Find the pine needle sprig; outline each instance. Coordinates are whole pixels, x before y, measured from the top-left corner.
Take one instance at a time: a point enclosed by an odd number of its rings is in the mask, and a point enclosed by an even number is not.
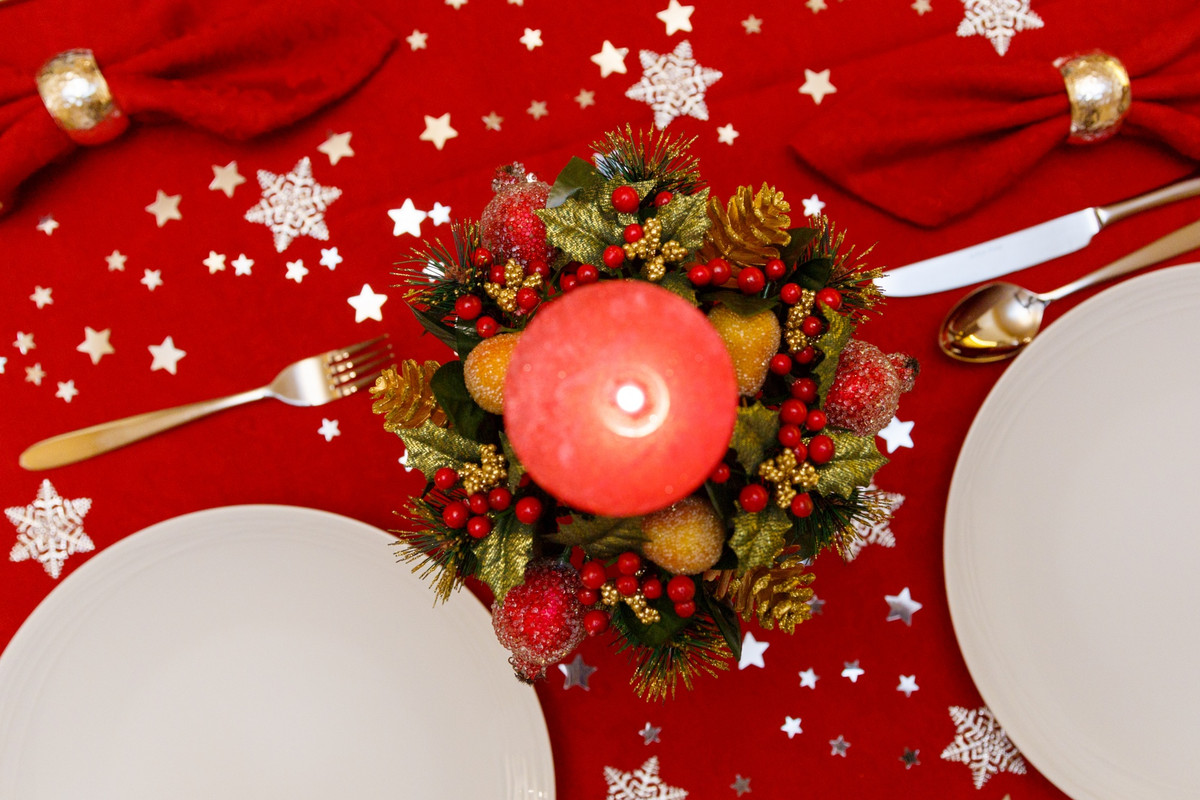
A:
[[[699,611],[683,626],[663,641],[649,642],[642,640],[635,628],[636,618],[621,607],[612,616],[613,627],[620,636],[617,652],[628,651],[635,670],[630,680],[638,697],[648,700],[664,700],[674,697],[677,685],[681,683],[688,690],[692,689],[695,681],[700,675],[716,676],[720,670],[728,670],[732,654],[715,621],[709,616]]]
[[[635,132],[628,123],[623,130],[611,131],[592,145],[596,166],[606,179],[619,177],[630,183],[651,180],[656,182],[654,192],[666,191],[693,194],[706,185],[700,175],[698,158],[692,155],[689,149],[695,138],[677,138],[655,128]]]
[[[793,529],[793,541],[800,545],[803,555],[810,558],[827,549],[832,549],[844,558],[850,544],[859,537],[854,524],[871,525],[888,517],[888,507],[884,499],[875,493],[856,488],[847,499],[835,494],[811,494],[815,509],[809,517],[796,519]]]
[[[874,248],[874,244],[859,253],[853,245],[843,253],[842,248],[846,234],[844,230],[837,232],[829,219],[822,214],[814,226],[819,233],[812,243],[819,253],[831,259],[833,263],[827,284],[840,293],[849,316],[857,321],[866,318],[874,307],[885,299],[873,281],[883,275],[883,268],[869,268],[866,263],[866,258]]]
[[[411,571],[423,580],[429,579],[434,590],[435,602],[445,602],[455,590],[461,587],[466,576],[475,574],[478,570],[477,559],[471,547],[471,539],[464,529],[454,530],[444,523],[442,514],[449,499],[435,489],[420,498],[412,498],[406,508],[398,514],[408,522],[408,529],[393,531],[400,539],[395,544],[398,562],[414,564]]]
[[[472,256],[476,248],[482,246],[479,225],[473,222],[456,221],[451,223],[451,238],[449,243],[439,240],[422,240],[422,248],[415,250],[406,258],[396,263],[392,274],[402,281],[397,285],[405,290],[404,298],[407,303],[439,319],[452,313],[456,299],[464,294],[478,293],[486,278],[473,264]]]

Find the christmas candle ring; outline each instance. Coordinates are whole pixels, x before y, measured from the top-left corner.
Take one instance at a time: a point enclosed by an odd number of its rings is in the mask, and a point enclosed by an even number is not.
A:
[[[1100,141],[1114,134],[1127,114],[1131,104],[1131,82],[1127,71],[1119,59],[1106,53],[1096,51],[1089,53],[1058,59],[1055,63],[1063,77],[1071,109],[1070,142],[1078,144]]]
[[[91,50],[77,49],[63,52],[46,62],[37,74],[37,87],[44,105],[60,129],[77,144],[86,145],[102,144],[119,136],[128,126],[128,119],[115,100]]]

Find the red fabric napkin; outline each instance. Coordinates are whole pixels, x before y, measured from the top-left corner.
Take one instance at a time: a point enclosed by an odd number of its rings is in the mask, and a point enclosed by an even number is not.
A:
[[[1048,152],[1066,144],[1070,126],[1070,106],[1054,59],[1099,49],[1119,57],[1131,76],[1133,105],[1116,138],[1083,147],[1111,147],[1118,140],[1134,138],[1157,140],[1190,159],[1200,159],[1200,8],[1193,0],[1163,0],[1135,11],[1114,0],[1072,0],[1037,7],[1045,28],[1019,33],[1005,58],[974,40],[944,36],[833,69],[840,91],[828,99],[839,112],[816,116],[792,138],[792,148],[811,168],[884,210],[918,224],[934,227],[975,208],[1029,172]],[[1122,16],[1129,24],[1114,26],[1111,21]]]
[[[115,98],[125,113],[140,122],[174,118],[225,137],[244,139],[291,124],[350,92],[377,68],[394,44],[394,36],[370,15],[351,5],[322,0],[310,0],[301,6],[287,0],[268,0],[236,6],[215,4],[202,11],[161,2],[139,10],[140,25],[85,28],[75,34],[80,38],[56,49],[34,54],[35,43],[22,52],[0,55],[0,91],[0,201],[9,201],[18,186],[41,167],[72,152],[76,146],[55,124],[37,94],[35,79],[38,66],[67,47],[92,49]]]

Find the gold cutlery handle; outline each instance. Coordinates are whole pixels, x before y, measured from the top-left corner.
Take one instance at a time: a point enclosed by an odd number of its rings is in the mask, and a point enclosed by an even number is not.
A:
[[[131,416],[63,434],[39,442],[26,449],[19,457],[19,465],[28,470],[42,470],[75,463],[121,447],[219,411],[268,397],[265,387],[229,396]]]
[[[1128,200],[1097,208],[1096,212],[1102,227],[1137,213],[1170,203],[1200,195],[1200,177],[1195,177],[1161,188]]]

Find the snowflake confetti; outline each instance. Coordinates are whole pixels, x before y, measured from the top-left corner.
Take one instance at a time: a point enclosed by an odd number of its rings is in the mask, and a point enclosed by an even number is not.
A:
[[[960,22],[956,32],[958,37],[968,37],[974,35],[984,35],[992,44],[1000,57],[1005,55],[1016,32],[1042,28],[1045,24],[1038,14],[1030,9],[1031,0],[962,0],[965,9],[964,18]]]
[[[10,561],[17,562],[33,559],[40,563],[51,577],[57,579],[61,573],[64,562],[72,554],[93,551],[94,544],[83,528],[83,518],[91,508],[91,498],[81,498],[68,500],[61,497],[49,480],[43,480],[34,502],[30,505],[6,508],[5,515],[18,531],[17,541],[10,553]]]
[[[951,705],[949,713],[957,728],[954,741],[943,750],[941,758],[948,761],[966,764],[972,769],[974,786],[979,789],[995,774],[1005,771],[1017,774],[1026,774],[1025,761],[987,707],[972,709]]]
[[[638,769],[631,772],[622,772],[612,767],[605,767],[605,780],[608,786],[606,800],[682,800],[688,796],[688,791],[666,785],[659,776],[658,760],[656,756],[650,758]]]
[[[259,204],[247,211],[244,217],[247,221],[266,225],[274,235],[274,244],[277,252],[283,253],[295,238],[306,235],[324,242],[330,238],[324,215],[329,205],[341,196],[340,188],[323,186],[313,180],[311,160],[305,155],[290,172],[280,175],[261,169],[256,174],[263,193]]]
[[[868,487],[867,491],[872,492],[883,505],[887,513],[886,517],[876,522],[865,522],[857,520],[852,523],[855,531],[858,535],[847,547],[846,560],[853,561],[866,545],[878,545],[888,548],[895,547],[895,538],[890,528],[892,514],[901,507],[905,500],[904,494],[881,491],[872,483]]]
[[[694,58],[690,42],[682,41],[671,54],[659,54],[649,50],[642,50],[639,55],[643,70],[643,77],[625,93],[628,98],[647,103],[654,112],[654,124],[660,129],[668,126],[676,117],[689,116],[702,120],[708,120],[708,110],[704,99],[706,89],[722,77],[721,71],[700,66]]]

